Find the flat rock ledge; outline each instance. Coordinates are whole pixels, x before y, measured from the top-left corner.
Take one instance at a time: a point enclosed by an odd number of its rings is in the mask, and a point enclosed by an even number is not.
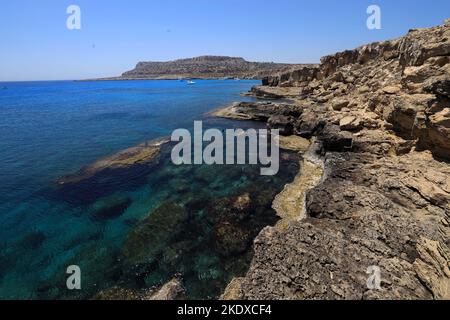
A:
[[[313,182],[319,176],[310,174],[309,170],[299,175],[295,180],[306,181],[311,185],[293,183],[285,188],[300,192],[291,197],[298,200],[293,204],[282,193],[274,200],[274,206],[283,218],[276,226],[265,228],[254,241],[255,254],[249,271],[245,277],[234,279],[226,289],[221,299],[357,299],[450,299],[449,206],[436,203],[439,198],[450,195],[439,187],[441,179],[450,173],[448,165],[439,163],[429,169],[433,159],[430,153],[412,153],[401,157],[393,156],[381,160],[371,154],[331,153],[325,155],[325,175],[315,188]],[[379,267],[381,271],[381,290],[370,290],[367,286],[369,266]],[[297,215],[293,215],[289,208],[298,208]]]

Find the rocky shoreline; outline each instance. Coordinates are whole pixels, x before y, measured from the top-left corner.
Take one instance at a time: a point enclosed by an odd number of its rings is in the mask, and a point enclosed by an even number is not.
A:
[[[220,298],[229,299],[450,299],[450,21],[444,25],[428,29],[412,30],[404,38],[372,44],[323,58],[320,65],[308,66],[264,78],[262,86],[254,87],[247,95],[265,99],[259,102],[241,102],[213,112],[214,116],[237,120],[249,120],[267,123],[268,128],[281,130],[280,146],[298,154],[300,171],[292,182],[273,198],[272,207],[279,219],[275,224],[253,234],[241,231],[241,217],[249,211],[243,207],[238,216],[226,208],[248,202],[245,194],[211,203],[208,207],[212,221],[224,213],[231,220],[217,223],[214,241],[224,250],[231,245],[240,253],[239,238],[244,239],[247,247],[253,238],[253,255],[249,269],[245,276],[233,279]],[[149,253],[145,249],[161,221],[154,222],[150,214],[130,236],[123,254],[132,262]],[[161,288],[162,292],[144,292],[115,288],[103,292],[96,298],[111,299],[129,297],[136,299],[149,299],[154,296],[172,298],[182,292],[180,280],[174,280]],[[82,181],[106,169],[101,163],[81,170],[77,175],[61,180],[61,186]],[[380,268],[381,288],[371,290],[367,284],[370,267]],[[128,167],[119,154],[110,161],[120,171]],[[155,160],[145,150],[143,160],[147,164],[147,159]],[[167,288],[174,288],[175,295],[167,294]],[[170,220],[173,227],[179,222]]]
[[[314,140],[303,161],[309,161],[314,169],[307,170],[305,165],[293,184],[277,197],[273,205],[281,219],[276,226],[265,228],[254,241],[254,256],[249,270],[245,277],[234,279],[222,295],[223,299],[450,299],[450,20],[435,28],[411,30],[404,38],[372,44],[323,58],[320,66],[301,69],[264,79],[263,85],[252,89],[251,94],[257,97],[287,98],[296,100],[291,103],[266,102],[237,103],[214,114],[220,117],[267,122],[268,127],[280,129],[284,136],[297,136]],[[381,273],[381,288],[373,291],[367,287],[370,266],[377,266]],[[323,176],[320,169],[323,162]]]

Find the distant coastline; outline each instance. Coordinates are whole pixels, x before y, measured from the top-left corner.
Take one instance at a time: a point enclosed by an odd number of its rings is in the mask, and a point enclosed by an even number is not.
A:
[[[288,72],[294,69],[305,66],[311,66],[311,64],[294,64],[267,62],[251,62],[239,57],[215,56],[202,56],[198,57],[162,62],[139,62],[133,70],[125,72],[121,76],[78,80],[79,81],[96,81],[159,80],[223,80],[232,79],[259,80],[271,75]]]
[[[203,77],[198,75],[186,76],[178,76],[180,77],[175,76],[167,75],[169,76],[152,77],[140,78],[124,77],[118,76],[120,77],[107,77],[103,78],[83,79],[74,80],[72,81],[81,82],[106,81],[135,81],[158,80],[179,81],[198,80],[262,80],[263,77],[259,78],[250,78],[228,77],[219,76],[215,77],[211,76],[212,77]]]

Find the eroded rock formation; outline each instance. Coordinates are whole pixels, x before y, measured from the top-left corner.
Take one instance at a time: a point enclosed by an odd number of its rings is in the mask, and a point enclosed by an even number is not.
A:
[[[319,66],[306,67],[284,74],[267,77],[260,86],[251,91],[257,96],[274,96],[295,99],[292,103],[270,103],[236,104],[216,114],[220,116],[266,121],[271,128],[283,128],[282,133],[315,139],[311,151],[323,161],[323,174],[318,181],[309,177],[309,190],[298,193],[298,197],[306,193],[300,205],[295,200],[282,206],[276,202],[277,211],[283,219],[274,227],[266,227],[254,241],[255,255],[247,275],[232,281],[223,295],[223,299],[450,299],[450,89],[450,24],[432,28],[411,30],[404,38],[376,43],[324,57]],[[370,266],[377,266],[381,272],[381,288],[373,290],[366,284],[370,275],[366,273]],[[298,214],[292,218],[293,207]]]

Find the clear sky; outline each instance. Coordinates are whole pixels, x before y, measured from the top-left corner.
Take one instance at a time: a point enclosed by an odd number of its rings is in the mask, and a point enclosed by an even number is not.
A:
[[[390,39],[403,35],[411,28],[426,27],[441,24],[445,18],[450,18],[450,0],[225,0],[18,0],[0,0],[0,81],[14,80],[39,80],[76,79],[119,75],[123,72],[133,68],[138,61],[163,61],[206,54],[240,56],[252,61],[267,61],[301,63],[318,62],[321,56],[375,41]],[[366,10],[370,4],[380,5],[382,15],[382,30],[369,30],[366,26],[367,15]],[[74,4],[81,8],[81,30],[70,30],[66,28],[67,7]]]

